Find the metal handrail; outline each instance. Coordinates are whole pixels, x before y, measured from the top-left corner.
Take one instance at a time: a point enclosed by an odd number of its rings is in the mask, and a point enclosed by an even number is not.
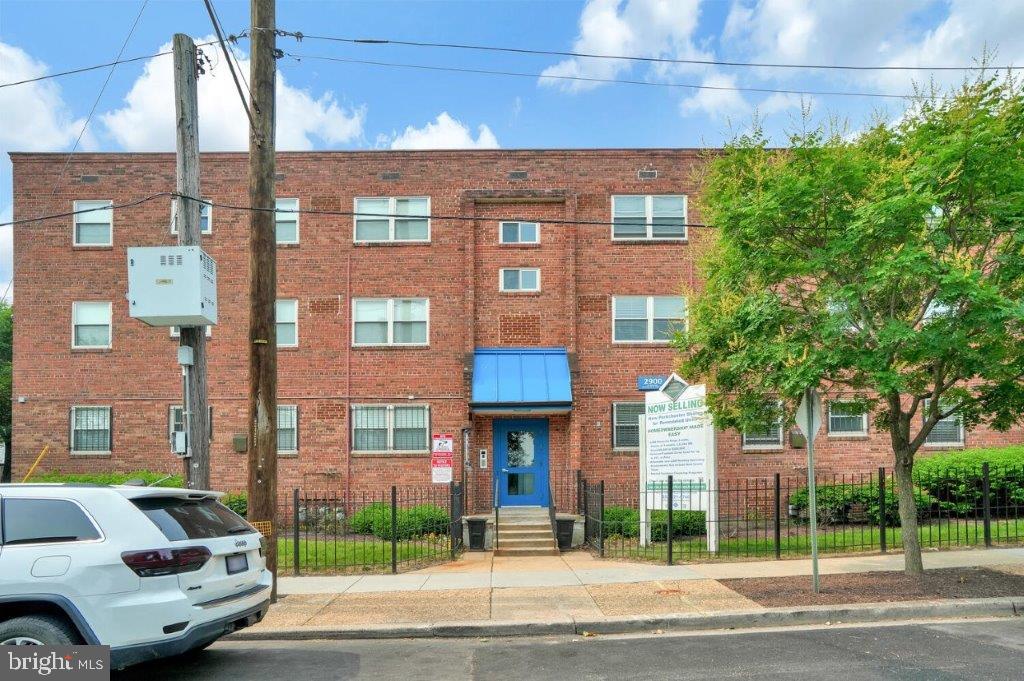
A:
[[[556,512],[556,505],[549,478],[548,484],[549,504],[549,515],[553,537],[555,538],[556,546],[557,548],[558,535],[557,531]]]
[[[499,504],[498,500],[499,480],[500,474],[496,474],[494,482],[493,491],[492,503],[494,511],[495,520],[494,529],[494,548],[496,551],[499,547]]]

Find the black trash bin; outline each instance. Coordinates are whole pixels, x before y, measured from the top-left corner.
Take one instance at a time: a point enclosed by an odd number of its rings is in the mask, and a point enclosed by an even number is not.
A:
[[[557,538],[559,550],[568,550],[572,548],[572,542],[575,522],[575,518],[557,518]]]
[[[469,533],[469,550],[484,550],[485,546],[486,526],[487,522],[487,518],[467,518]]]

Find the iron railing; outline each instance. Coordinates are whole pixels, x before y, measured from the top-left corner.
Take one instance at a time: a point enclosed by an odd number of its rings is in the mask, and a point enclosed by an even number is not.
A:
[[[358,492],[347,495],[336,492],[314,492],[294,489],[290,499],[279,506],[278,525],[291,531],[282,534],[278,541],[279,571],[293,574],[394,572],[439,561],[454,560],[463,548],[462,520],[465,513],[465,492],[462,483],[418,488],[392,487],[386,490]]]
[[[585,544],[602,556],[663,562],[803,556],[810,553],[807,477],[776,474],[770,477],[720,481],[715,485],[677,481],[652,487],[646,496],[650,512],[646,523],[640,518],[637,486],[606,486],[604,482],[582,481]],[[913,489],[921,546],[933,548],[1024,544],[1024,466],[983,466],[944,471],[940,474],[915,474]],[[818,539],[820,553],[879,552],[902,549],[903,541],[898,504],[898,489],[891,472],[883,468],[869,473],[816,476]],[[716,504],[719,516],[709,521],[705,510]],[[708,538],[717,539],[717,550],[711,551]]]

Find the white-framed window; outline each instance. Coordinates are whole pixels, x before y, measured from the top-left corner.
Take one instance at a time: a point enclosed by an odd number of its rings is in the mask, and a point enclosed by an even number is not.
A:
[[[353,345],[427,345],[429,337],[429,298],[358,298],[352,300],[353,318]]]
[[[110,406],[73,406],[70,411],[70,450],[72,454],[109,454],[112,449],[112,410]]]
[[[281,453],[297,453],[299,448],[299,422],[298,407],[294,405],[277,405],[277,450]]]
[[[499,290],[503,292],[538,292],[541,290],[540,273],[540,268],[503,268],[499,270]]]
[[[177,326],[170,326],[169,329],[169,334],[171,338],[180,338],[180,328]],[[212,338],[212,326],[206,325],[205,328],[205,338]]]
[[[280,198],[275,200],[276,211],[275,216],[275,231],[277,244],[299,244],[299,233],[300,207],[298,198]]]
[[[745,430],[742,434],[742,448],[746,450],[775,450],[783,448],[783,417],[781,411],[782,403],[778,402],[776,405],[779,411],[777,418],[774,423],[763,429],[755,430]]]
[[[393,452],[398,451],[421,452],[429,451],[429,405],[352,405],[352,433],[353,451]]]
[[[639,417],[644,414],[645,402],[618,402],[613,404],[613,448],[620,450],[635,450],[639,448]]]
[[[540,223],[532,222],[504,221],[499,223],[499,243],[504,244],[540,244]]]
[[[275,305],[276,343],[278,347],[297,347],[299,342],[298,327],[298,301],[294,299],[278,299]]]
[[[868,414],[863,405],[854,402],[830,401],[828,405],[828,434],[837,436],[856,435],[866,435],[868,426]]]
[[[687,195],[612,195],[612,240],[685,240],[687,236]]]
[[[200,211],[200,230],[202,235],[208,235],[212,234],[212,206],[207,203],[202,203]],[[175,236],[178,232],[177,225],[177,211],[175,210],[177,201],[172,199],[171,204],[171,234]]]
[[[73,202],[73,212],[88,211],[74,215],[73,246],[112,246],[113,212],[111,200],[82,200]]]
[[[174,436],[176,432],[185,432],[184,411],[182,405],[170,405],[168,412],[168,434],[169,442],[173,450]],[[208,405],[208,439],[212,442],[213,434],[213,405]]]
[[[354,199],[354,241],[371,243],[380,242],[430,242],[430,197],[359,197]]]
[[[110,348],[112,343],[112,304],[108,302],[95,302],[77,301],[72,303],[72,348]]]
[[[962,416],[956,412],[945,418],[938,420],[924,441],[926,446],[959,446],[964,444],[964,432]],[[925,399],[922,405],[922,422],[927,419],[931,399]],[[940,400],[939,408],[940,412],[949,408],[949,404]]]
[[[664,343],[670,340],[675,332],[685,328],[686,320],[686,300],[681,296],[614,296],[612,301],[613,323],[613,342],[641,342]]]

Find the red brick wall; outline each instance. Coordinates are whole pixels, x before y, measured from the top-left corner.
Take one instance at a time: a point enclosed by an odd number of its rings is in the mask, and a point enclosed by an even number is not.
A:
[[[298,197],[304,209],[352,211],[354,196],[430,195],[432,214],[476,220],[433,219],[430,244],[355,245],[350,216],[302,214],[299,245],[278,248],[278,297],[299,300],[299,347],[279,350],[279,403],[299,405],[300,452],[280,461],[280,488],[375,491],[392,484],[429,484],[429,456],[350,456],[349,408],[352,403],[430,404],[431,429],[456,434],[456,462],[462,459],[461,429],[472,426],[470,500],[488,507],[493,463],[490,417],[470,417],[467,356],[481,346],[565,346],[574,356],[574,413],[551,418],[551,469],[581,467],[590,478],[621,486],[636,485],[636,453],[611,450],[611,402],[643,400],[634,387],[637,374],[666,374],[674,368],[675,354],[665,345],[611,344],[612,295],[666,295],[699,288],[694,261],[710,245],[711,232],[693,227],[687,243],[612,243],[609,226],[544,224],[548,219],[608,222],[615,193],[684,193],[690,196],[689,222],[702,221],[695,199],[701,152],[692,150],[385,152],[303,152],[278,154],[278,197]],[[167,329],[147,327],[127,316],[125,247],[175,243],[169,231],[169,198],[115,211],[113,248],[77,249],[71,246],[72,218],[15,227],[14,470],[20,477],[44,447],[50,445],[40,469],[70,471],[151,469],[177,473],[181,465],[167,452],[167,407],[180,399],[180,373]],[[245,456],[233,451],[232,436],[246,432],[248,251],[248,212],[213,209],[213,235],[203,237],[203,246],[218,261],[220,322],[208,343],[210,400],[214,407],[213,478],[216,487],[236,490],[245,486]],[[66,158],[60,154],[14,154],[14,218],[69,211],[75,199],[103,198],[119,203],[174,188],[174,158],[168,154],[78,154],[71,161],[55,194],[52,190]],[[430,346],[422,348],[352,348],[351,299],[365,296],[430,298]],[[68,407],[91,404],[113,406],[114,447],[110,458],[71,456],[68,450]],[[742,452],[735,432],[719,436],[719,466],[722,476],[735,478],[801,470],[804,450],[788,448],[772,453]],[[821,439],[818,455],[823,471],[866,470],[890,462],[886,436],[874,433],[860,440]],[[113,348],[107,352],[70,349],[71,303],[77,299],[113,302]],[[240,154],[202,155],[202,195],[224,204],[247,204],[246,157]],[[498,218],[520,218],[542,222],[540,246],[499,245]],[[502,267],[541,267],[540,294],[499,293],[498,270]],[[1000,434],[981,429],[966,436],[968,446],[1022,442],[1022,431]],[[488,449],[491,468],[476,471],[477,450]],[[657,168],[657,180],[638,181],[638,168]],[[527,170],[528,180],[508,180],[512,170]],[[400,180],[383,181],[380,174],[400,172]]]

